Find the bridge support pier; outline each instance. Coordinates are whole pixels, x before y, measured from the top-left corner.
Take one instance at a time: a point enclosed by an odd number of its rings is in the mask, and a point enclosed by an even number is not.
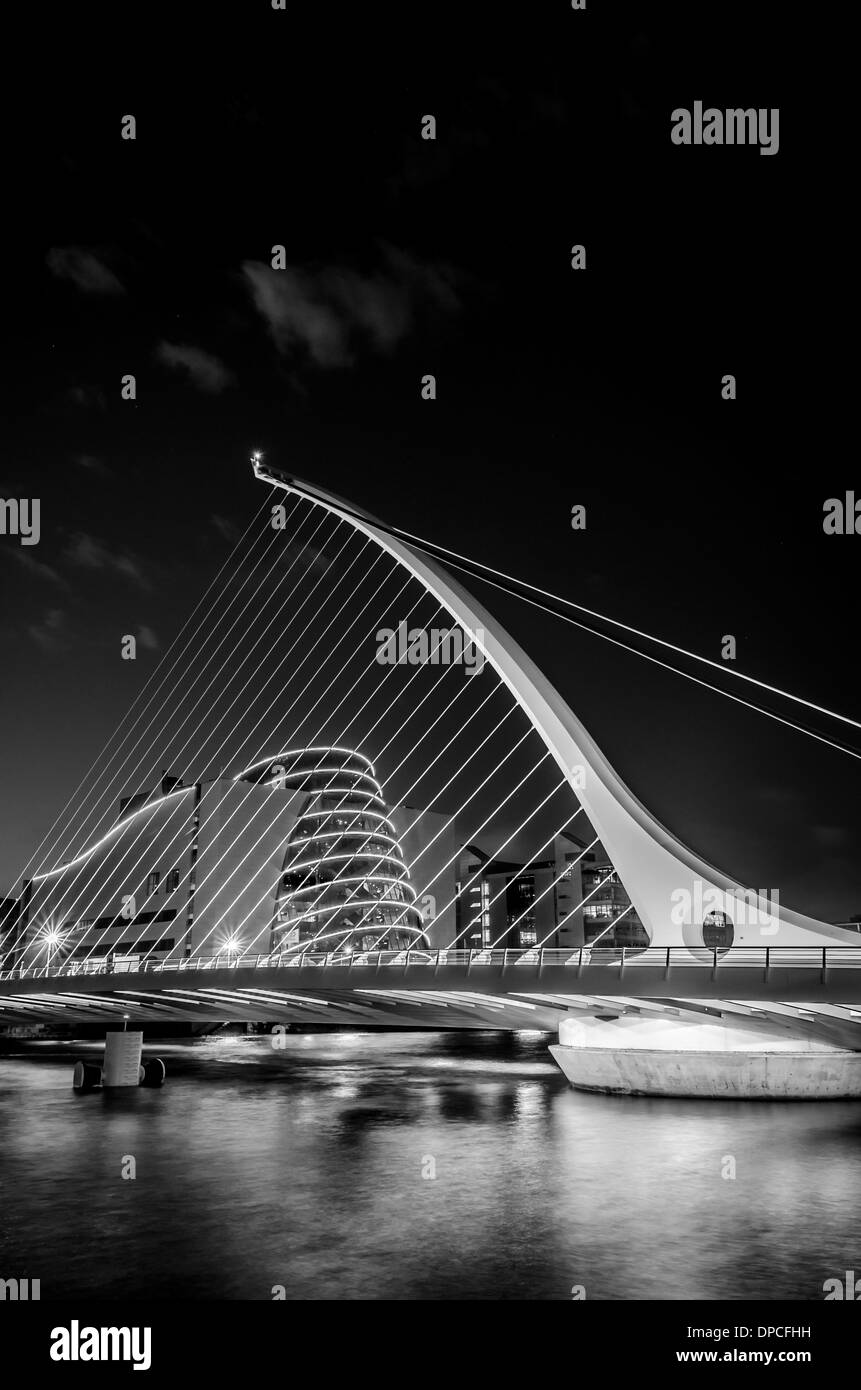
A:
[[[143,1031],[124,1031],[106,1033],[103,1064],[86,1062],[82,1059],[76,1062],[73,1079],[73,1088],[80,1092],[90,1091],[99,1087],[115,1089],[126,1087],[160,1087],[164,1083],[166,1071],[163,1061],[159,1058],[151,1058],[142,1064],[142,1049]]]
[[[574,1089],[621,1095],[710,1099],[791,1100],[861,1099],[861,1053],[805,1038],[720,1021],[705,1023],[669,1018],[648,1019],[624,1015],[615,1019],[569,1018],[559,1022],[559,1043],[549,1049]]]
[[[141,1064],[143,1035],[142,1031],[115,1031],[106,1034],[102,1081],[103,1086],[107,1088],[116,1088],[128,1086],[139,1086],[141,1078]]]

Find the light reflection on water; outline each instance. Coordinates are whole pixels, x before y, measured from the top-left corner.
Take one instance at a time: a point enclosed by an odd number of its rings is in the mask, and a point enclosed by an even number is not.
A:
[[[167,1061],[166,1088],[76,1096],[71,1089],[71,1058],[90,1046],[39,1045],[0,1062],[0,1277],[41,1278],[43,1297],[270,1298],[273,1285],[285,1285],[288,1298],[565,1299],[581,1283],[590,1299],[820,1299],[824,1280],[861,1267],[861,1107],[856,1103],[788,1104],[645,1100],[579,1094],[570,1089],[547,1052],[548,1036],[520,1033],[283,1035],[283,1051],[264,1038],[226,1037],[147,1046]],[[125,1155],[136,1157],[136,1180],[120,1177]],[[735,1160],[735,1180],[720,1177],[729,1156]],[[432,1158],[437,1177],[423,1178]]]

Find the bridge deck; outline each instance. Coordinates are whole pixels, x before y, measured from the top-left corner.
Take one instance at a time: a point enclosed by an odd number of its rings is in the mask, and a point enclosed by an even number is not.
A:
[[[310,1018],[334,1022],[421,1023],[432,1026],[463,1026],[454,1020],[472,1008],[471,1022],[505,1012],[505,1026],[552,1027],[562,1012],[587,998],[771,1001],[850,1006],[861,1002],[861,947],[735,948],[725,951],[675,948],[513,951],[376,952],[346,959],[309,953],[288,963],[273,957],[238,958],[206,957],[176,964],[148,961],[135,970],[123,969],[124,962],[65,966],[0,974],[0,1022],[96,1018],[244,1021]]]

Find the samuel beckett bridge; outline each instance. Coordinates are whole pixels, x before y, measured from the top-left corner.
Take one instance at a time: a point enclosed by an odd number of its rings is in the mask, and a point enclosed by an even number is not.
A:
[[[244,1021],[280,1026],[559,1029],[554,1055],[575,1086],[663,1094],[806,1096],[861,1095],[861,935],[791,910],[773,894],[742,886],[692,851],[650,814],[615,772],[570,708],[521,648],[451,574],[453,568],[589,631],[597,618],[618,630],[610,642],[852,757],[857,752],[753,703],[757,688],[857,729],[858,723],[737,672],[737,695],[711,682],[707,668],[722,666],[384,524],[331,495],[269,468],[255,455],[254,473],[272,492],[30,862],[0,925],[0,1026],[24,1023],[134,1025]],[[700,679],[672,664],[666,654],[689,656],[704,668]],[[627,644],[630,636],[659,644],[660,659]]]

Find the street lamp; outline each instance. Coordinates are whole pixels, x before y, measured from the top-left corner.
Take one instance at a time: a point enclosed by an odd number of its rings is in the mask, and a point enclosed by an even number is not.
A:
[[[44,930],[43,934],[48,948],[47,957],[47,969],[50,969],[52,954],[55,949],[59,946],[61,939],[61,933],[55,928],[49,927]]]

